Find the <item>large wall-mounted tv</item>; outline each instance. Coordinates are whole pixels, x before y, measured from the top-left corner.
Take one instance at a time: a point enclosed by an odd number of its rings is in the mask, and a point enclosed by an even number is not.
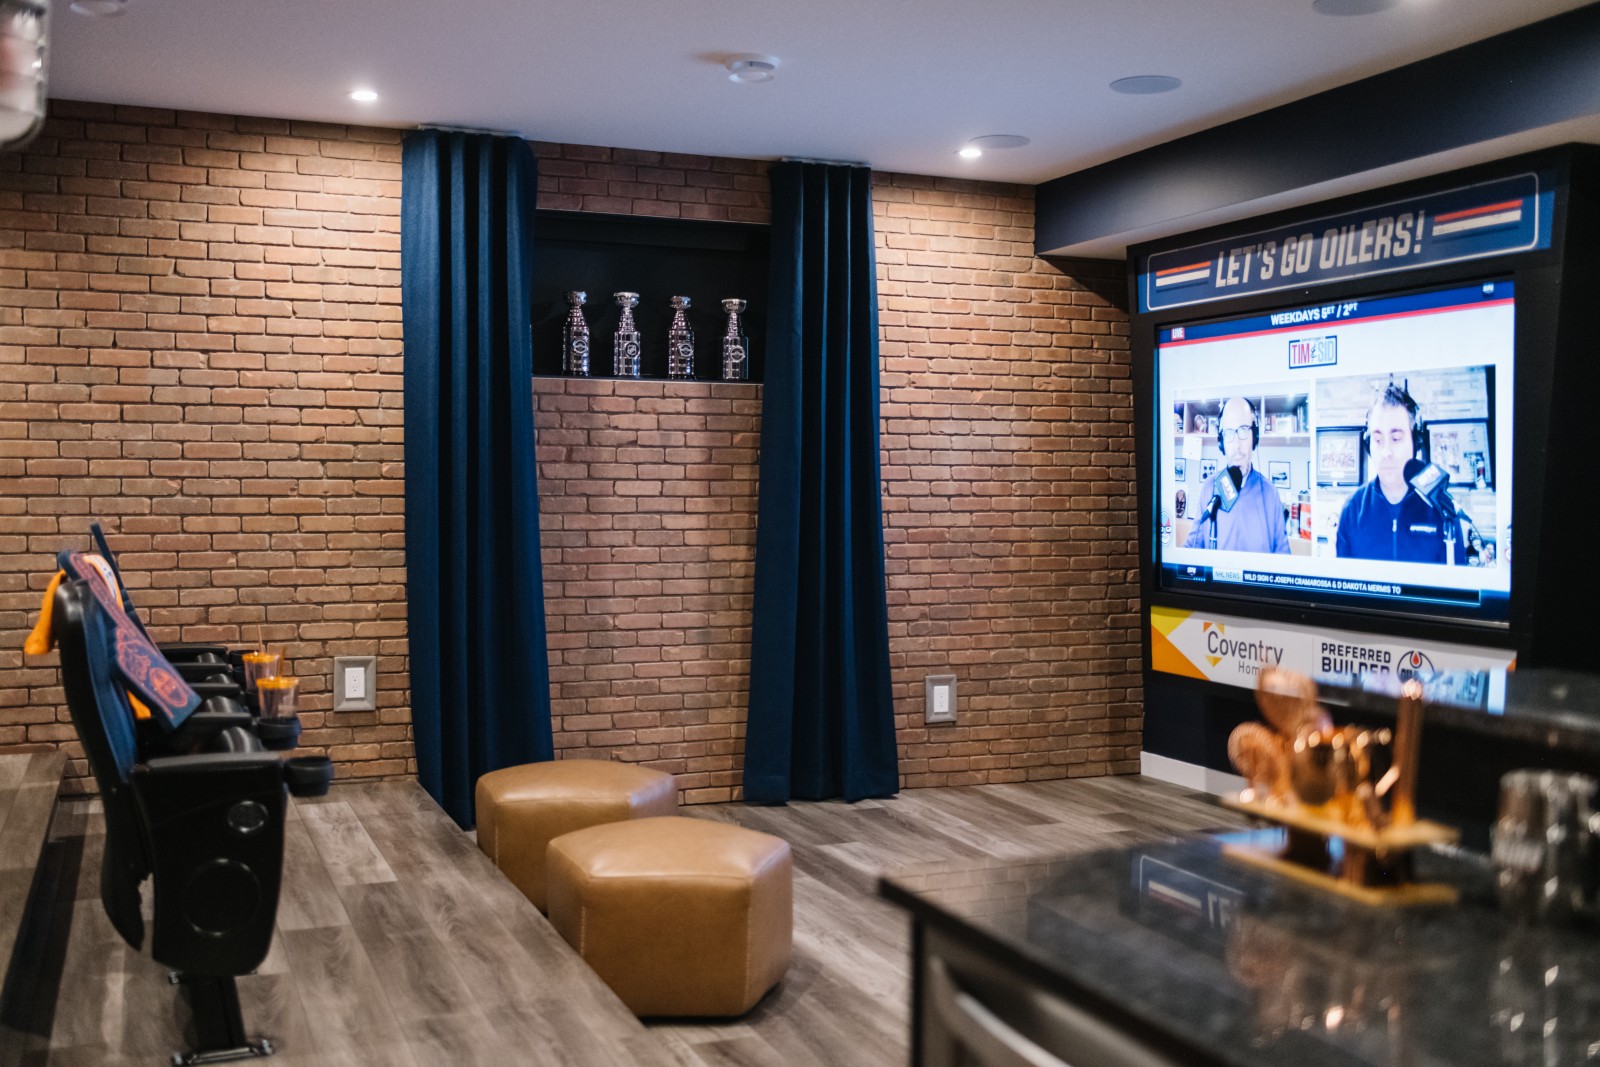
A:
[[[1154,546],[1161,589],[1315,607],[1396,613],[1503,626],[1509,618],[1511,584],[1512,444],[1515,296],[1511,280],[1500,278],[1464,285],[1264,311],[1238,317],[1162,325],[1157,335],[1155,438],[1158,536]]]

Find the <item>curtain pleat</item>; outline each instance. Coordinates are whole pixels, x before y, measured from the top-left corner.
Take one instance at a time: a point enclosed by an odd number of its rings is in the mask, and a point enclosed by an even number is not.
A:
[[[771,287],[762,420],[750,688],[744,775],[744,797],[753,802],[888,796],[899,788],[889,665],[879,456],[878,333],[870,170],[857,167],[782,162],[772,168],[773,216]]]
[[[420,782],[462,827],[474,825],[473,792],[478,776],[501,767],[553,758],[532,410],[530,279],[536,162],[525,140],[422,130],[405,138],[402,177],[402,254],[408,621],[413,732]]]

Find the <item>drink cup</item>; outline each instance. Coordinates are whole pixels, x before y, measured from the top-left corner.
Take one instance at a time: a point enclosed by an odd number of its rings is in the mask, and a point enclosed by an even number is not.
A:
[[[245,690],[252,693],[257,691],[257,683],[259,679],[276,677],[279,671],[280,657],[277,653],[259,652],[248,652],[241,657],[243,665]]]
[[[262,678],[257,681],[260,715],[264,719],[290,718],[297,713],[297,691],[298,679],[290,676],[278,675],[273,677]]]

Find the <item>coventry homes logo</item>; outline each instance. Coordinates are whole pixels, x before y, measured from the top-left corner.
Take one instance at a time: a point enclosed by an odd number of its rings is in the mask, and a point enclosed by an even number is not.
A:
[[[1331,366],[1337,364],[1337,337],[1332,335],[1322,337],[1294,339],[1288,342],[1288,359],[1290,368],[1294,369],[1323,366]]]
[[[1256,675],[1263,666],[1276,666],[1282,664],[1285,649],[1259,640],[1242,640],[1226,637],[1224,624],[1207,622],[1203,624],[1207,654],[1205,658],[1214,669],[1224,658],[1234,658],[1239,672],[1246,675]]]

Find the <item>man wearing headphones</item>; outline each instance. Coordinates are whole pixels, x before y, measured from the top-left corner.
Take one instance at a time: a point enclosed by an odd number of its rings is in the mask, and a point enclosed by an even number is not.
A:
[[[1238,467],[1243,479],[1239,486],[1239,496],[1232,509],[1215,513],[1215,545],[1211,544],[1212,518],[1197,518],[1185,542],[1185,547],[1269,553],[1289,553],[1284,508],[1277,492],[1259,470],[1253,469],[1253,454],[1259,441],[1259,421],[1251,404],[1244,397],[1233,397],[1224,404],[1219,421],[1218,445],[1226,463],[1204,487],[1202,499],[1212,501],[1217,495],[1216,484],[1219,479],[1230,477],[1229,467]]]
[[[1405,475],[1406,464],[1422,450],[1423,431],[1418,418],[1418,405],[1403,386],[1390,382],[1368,411],[1365,444],[1376,476],[1347,500],[1339,516],[1336,541],[1336,556],[1343,557],[1441,564],[1448,562],[1446,540],[1459,537],[1441,518],[1440,512],[1412,489]],[[1456,563],[1466,563],[1466,551],[1456,551]]]

